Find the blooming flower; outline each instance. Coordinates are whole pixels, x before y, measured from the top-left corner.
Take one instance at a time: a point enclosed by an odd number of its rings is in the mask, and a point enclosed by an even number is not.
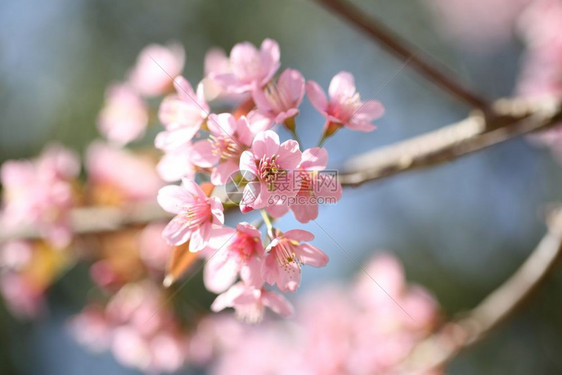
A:
[[[295,70],[287,69],[280,76],[277,83],[270,82],[264,89],[258,89],[253,91],[252,95],[258,111],[265,116],[269,118],[275,123],[279,124],[295,117],[299,112],[298,108],[302,101],[305,90],[305,81],[301,73]]]
[[[203,90],[203,85],[198,85],[196,94],[190,84],[185,78],[179,76],[174,79],[174,85],[178,95],[171,95],[165,98],[161,104],[159,110],[159,117],[166,130],[158,134],[155,140],[156,147],[165,150],[169,150],[180,147],[191,140],[199,130],[209,114],[209,107],[205,100]]]
[[[148,122],[148,111],[144,101],[131,87],[126,84],[114,84],[108,88],[106,93],[105,104],[98,117],[98,127],[100,131],[107,139],[120,145],[124,145],[143,136]]]
[[[314,240],[314,235],[307,231],[295,229],[284,233],[276,233],[276,236],[266,248],[266,256],[262,272],[264,279],[268,284],[272,285],[276,284],[279,289],[284,292],[289,291],[294,292],[298,288],[301,278],[301,269],[302,265],[310,265],[314,267],[322,267],[326,265],[328,261],[328,256],[322,251],[313,245],[301,242]]]
[[[335,173],[323,173],[328,161],[328,154],[325,148],[313,148],[305,150],[302,154],[302,160],[297,169],[295,178],[300,182],[300,188],[295,198],[289,202],[278,202],[278,204],[267,208],[268,213],[276,218],[283,216],[290,208],[293,212],[296,219],[302,223],[306,223],[318,217],[318,207],[320,203],[325,202],[334,203],[341,198],[342,190]]]
[[[264,254],[264,249],[261,240],[261,233],[252,225],[246,222],[242,222],[237,225],[236,229],[224,227],[215,230],[212,234],[208,249],[209,255],[204,271],[204,278],[205,286],[211,291],[217,293],[223,292],[234,283],[239,274],[245,285],[259,288],[264,284],[261,275],[261,258]]]
[[[230,72],[224,72],[224,64],[218,65],[219,68],[217,72],[211,72],[209,76],[228,91],[235,93],[239,93],[250,92],[255,89],[263,87],[270,81],[280,66],[280,55],[278,43],[270,39],[265,39],[261,45],[260,50],[257,50],[254,45],[248,42],[240,43],[234,46],[230,54]]]
[[[173,78],[181,74],[184,66],[185,54],[183,47],[179,44],[173,43],[166,46],[155,44],[150,45],[144,48],[139,55],[136,64],[129,73],[128,81],[135,90],[141,95],[151,97],[165,94],[172,86]]]
[[[159,191],[157,199],[161,207],[166,211],[176,215],[165,228],[163,232],[164,237],[171,245],[179,245],[189,241],[189,251],[194,252],[199,251],[206,247],[210,239],[212,224],[224,224],[223,205],[217,197],[207,197],[198,185],[193,180],[183,179],[181,186],[173,185],[169,185],[164,187]]]
[[[229,290],[217,297],[211,306],[211,309],[216,312],[220,311],[228,307],[233,307],[238,317],[243,320],[252,323],[260,322],[263,318],[265,307],[269,308],[276,313],[285,317],[290,316],[293,312],[293,307],[284,297],[272,291],[267,290],[263,288],[257,289],[247,286],[240,282],[231,287]]]
[[[226,183],[228,178],[238,170],[239,162],[241,153],[251,145],[253,139],[253,135],[248,120],[243,116],[237,120],[229,112],[217,115],[213,114],[209,116],[208,127],[211,134],[209,139],[199,141],[194,144],[191,158],[193,163],[204,168],[213,168],[211,175],[211,182],[216,185],[222,185]]]
[[[177,181],[183,178],[193,179],[196,173],[196,167],[193,163],[193,146],[191,142],[187,142],[177,148],[166,151],[162,158],[160,160],[156,168],[161,178],[166,181]]]
[[[240,170],[250,172],[251,176],[246,176],[248,180],[253,181],[244,187],[243,198],[240,206],[242,212],[248,212],[252,210],[267,207],[276,203],[277,198],[272,195],[277,192],[285,197],[294,197],[298,192],[300,185],[293,177],[294,170],[301,161],[301,153],[298,142],[294,140],[289,140],[280,144],[279,137],[275,132],[268,130],[257,134],[253,142],[251,149],[243,152],[240,158]]]
[[[345,126],[352,130],[367,132],[374,130],[376,128],[370,122],[382,116],[384,112],[384,108],[380,102],[373,100],[362,102],[359,95],[356,90],[353,76],[347,72],[341,72],[332,78],[328,91],[330,98],[328,101],[325,93],[319,85],[313,81],[308,81],[306,85],[306,92],[311,103],[327,120],[325,132],[326,136],[330,135],[341,127]]]

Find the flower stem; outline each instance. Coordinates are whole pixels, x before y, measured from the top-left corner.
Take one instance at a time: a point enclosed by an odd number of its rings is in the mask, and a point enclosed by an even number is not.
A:
[[[273,228],[272,221],[268,213],[263,209],[261,209],[260,212],[263,219],[263,221],[266,225],[269,238],[273,238]]]

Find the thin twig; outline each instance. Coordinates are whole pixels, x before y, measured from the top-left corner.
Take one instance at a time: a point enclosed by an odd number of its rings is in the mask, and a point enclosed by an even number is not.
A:
[[[435,63],[430,63],[415,52],[403,41],[388,30],[378,22],[371,18],[364,12],[347,0],[316,0],[317,2],[354,25],[403,61],[409,61],[409,64],[415,68],[435,84],[446,90],[462,101],[474,108],[479,108],[486,111],[487,105],[487,101],[481,98],[448,75],[435,68]]]
[[[464,314],[463,318],[446,324],[439,331],[417,345],[404,363],[404,368],[410,371],[415,370],[416,373],[421,373],[447,364],[463,350],[473,345],[479,341],[513,314],[533,293],[554,267],[556,263],[562,256],[562,209],[558,208],[551,216],[548,222],[548,231],[528,258],[512,276],[488,296],[475,308]]]

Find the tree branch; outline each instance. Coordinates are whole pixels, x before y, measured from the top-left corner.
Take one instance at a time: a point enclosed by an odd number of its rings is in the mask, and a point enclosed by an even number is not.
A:
[[[471,346],[479,341],[513,314],[533,293],[554,267],[556,263],[562,256],[562,209],[558,208],[551,216],[548,222],[548,231],[528,258],[512,276],[482,301],[478,306],[466,313],[464,318],[446,324],[437,332],[416,346],[403,365],[406,370],[413,370],[420,373],[445,365],[463,350]]]
[[[504,99],[495,103],[492,107],[497,115],[488,118],[487,123],[480,111],[476,112],[463,121],[417,137],[375,150],[353,158],[344,164],[338,176],[342,186],[356,186],[369,181],[377,180],[408,171],[432,166],[459,158],[466,155],[523,134],[549,127],[562,120],[562,104],[557,101],[543,101],[535,103],[517,99]],[[162,211],[155,201],[123,208],[103,207],[80,208],[73,211],[72,224],[75,233],[79,235],[84,234],[115,231],[125,227],[138,226],[151,222],[168,220],[171,216]],[[35,239],[41,237],[41,233],[34,227],[21,227],[9,232],[0,231],[0,243],[17,239]]]
[[[550,101],[532,102],[521,99],[503,99],[496,102],[491,108],[494,115],[486,117],[480,112],[476,112],[460,122],[414,138],[368,152],[353,158],[344,164],[339,175],[340,182],[345,186],[357,186],[366,182],[380,179],[411,170],[424,168],[454,160],[468,154],[530,132],[545,129],[562,120],[562,106],[560,102],[554,100]]]
[[[466,103],[471,107],[486,110],[487,106],[487,102],[474,93],[470,91],[451,77],[443,73],[434,67],[435,64],[427,61],[409,47],[406,42],[394,35],[382,25],[373,19],[367,16],[365,12],[361,10],[347,0],[315,0],[319,3],[364,32],[400,59],[412,66],[434,83],[452,94],[457,98]]]

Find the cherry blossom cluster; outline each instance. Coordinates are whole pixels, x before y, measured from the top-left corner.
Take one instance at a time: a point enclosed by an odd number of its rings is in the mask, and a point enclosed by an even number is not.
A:
[[[349,374],[414,374],[400,367],[415,345],[425,338],[439,324],[439,309],[437,301],[423,287],[406,283],[403,269],[398,260],[388,253],[376,257],[366,264],[364,271],[375,278],[384,291],[362,272],[358,273],[355,281],[350,284],[328,284],[299,297],[297,302],[298,314],[295,320],[269,321],[257,326],[239,329],[219,316],[211,316],[200,322],[191,341],[199,346],[199,355],[206,353],[210,359],[214,357],[210,373],[217,375],[229,374]],[[435,375],[444,373],[441,368],[422,373]]]
[[[166,186],[158,192],[158,201],[163,209],[175,215],[163,232],[163,237],[173,246],[188,244],[190,252],[200,252],[206,258],[205,283],[209,290],[220,294],[211,308],[216,311],[232,306],[241,318],[251,321],[260,321],[265,306],[282,315],[289,315],[292,309],[287,300],[266,286],[275,286],[282,292],[294,292],[300,285],[302,266],[323,267],[328,261],[328,255],[309,243],[315,237],[309,232],[295,228],[284,233],[273,227],[272,221],[292,211],[298,221],[305,223],[317,218],[319,198],[331,202],[339,200],[342,192],[335,173],[325,173],[328,160],[328,152],[321,144],[343,127],[368,133],[376,128],[370,123],[385,112],[380,102],[372,100],[363,102],[356,91],[353,76],[346,72],[339,73],[331,81],[327,95],[318,83],[305,80],[300,72],[288,68],[276,76],[281,65],[279,46],[274,40],[265,39],[259,49],[247,42],[235,45],[227,58],[223,51],[213,50],[207,55],[205,65],[206,77],[194,88],[186,79],[180,76],[174,79],[175,94],[165,97],[159,109],[159,118],[166,129],[156,136],[155,145],[165,153],[158,167],[161,176],[168,181],[181,180],[181,184]],[[326,120],[318,147],[302,149],[297,137],[297,118],[305,93],[313,106]],[[224,203],[237,203],[243,215],[260,209],[268,234],[263,241],[259,226],[245,221],[238,223],[235,228],[224,226]],[[228,184],[234,185],[242,199],[225,201],[218,192]],[[281,141],[276,126],[286,127],[293,139]],[[212,106],[224,110],[225,102],[233,109],[229,112],[212,113]]]

